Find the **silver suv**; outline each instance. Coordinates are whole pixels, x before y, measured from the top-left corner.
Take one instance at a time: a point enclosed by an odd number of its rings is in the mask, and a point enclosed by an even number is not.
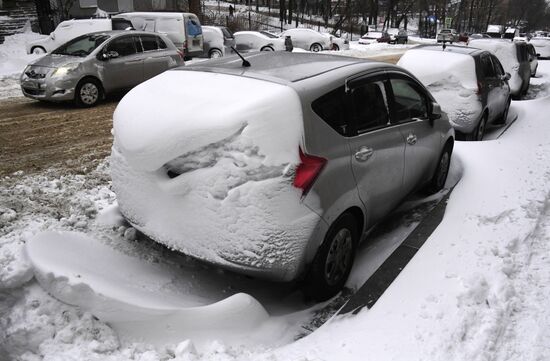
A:
[[[136,85],[169,69],[183,64],[183,55],[179,53],[171,41],[163,35],[147,32],[125,31],[109,31],[92,33],[80,36],[68,42],[41,58],[30,63],[25,69],[20,78],[21,88],[24,95],[33,99],[49,101],[61,101],[74,100],[79,104],[85,106],[94,106],[101,100],[105,93],[132,88]]]
[[[454,132],[447,118],[425,87],[407,71],[394,65],[338,56],[298,53],[252,53],[242,62],[235,56],[207,61],[169,71],[133,89],[119,104],[114,115],[114,142],[111,161],[112,179],[121,213],[138,229],[156,241],[195,257],[239,272],[279,281],[305,279],[309,294],[318,299],[326,299],[342,289],[351,269],[356,249],[366,232],[398,205],[407,195],[421,188],[436,192],[444,188],[454,141]],[[179,106],[178,99],[186,99],[186,106]]]

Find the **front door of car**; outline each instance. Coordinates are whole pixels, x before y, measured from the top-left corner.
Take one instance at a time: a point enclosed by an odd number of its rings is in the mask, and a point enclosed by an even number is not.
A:
[[[389,116],[384,77],[386,77],[382,75],[348,82],[350,103],[350,114],[351,136],[348,140],[350,146],[352,170],[355,178],[359,195],[367,211],[368,224],[374,224],[395,207],[402,198],[402,184],[404,165],[404,141],[399,129],[389,124]]]
[[[139,38],[131,35],[116,38],[107,44],[104,48],[103,53],[111,57],[107,59],[102,63],[103,69],[103,85],[106,91],[131,88],[143,81],[143,54],[141,51],[141,45],[139,42]]]
[[[389,74],[390,89],[388,98],[390,107],[391,123],[400,131],[405,143],[405,152],[403,182],[403,193],[408,194],[429,180],[432,176],[440,156],[439,152],[441,139],[439,133],[434,130],[433,124],[429,119],[429,111],[431,104],[431,100],[420,85],[409,78],[398,74]]]

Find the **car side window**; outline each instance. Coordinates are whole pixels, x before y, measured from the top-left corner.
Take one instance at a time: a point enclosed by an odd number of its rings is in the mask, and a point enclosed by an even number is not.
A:
[[[387,126],[389,122],[389,117],[384,85],[383,81],[374,81],[355,87],[351,91],[351,124],[354,129],[354,133],[360,134]]]
[[[349,124],[346,115],[346,97],[345,88],[342,86],[324,95],[312,102],[312,109],[321,119],[342,136],[349,136],[350,130]]]
[[[403,79],[394,79],[390,79],[390,82],[393,94],[392,113],[392,123],[401,123],[408,122],[417,118],[428,118],[428,104],[426,96],[418,88],[415,84],[410,81]]]
[[[107,51],[116,51],[119,55],[121,57],[136,54],[136,48],[135,41],[133,36],[126,36],[119,38],[115,39],[107,46]]]
[[[202,30],[200,24],[199,24],[193,19],[189,19],[187,25],[187,29],[188,35],[193,36],[197,36],[202,34]]]
[[[143,51],[153,51],[158,49],[157,38],[156,36],[148,35],[142,35],[140,36],[141,40],[141,43],[143,47]]]
[[[496,57],[492,55],[491,57],[495,72],[497,76],[501,76],[505,74],[504,70],[500,62]]]
[[[483,54],[480,59],[482,71],[486,79],[487,78],[495,78],[496,76],[495,70],[493,66],[493,64],[489,55],[488,55]]]
[[[167,46],[165,42],[162,38],[158,37],[156,37],[157,41],[158,41],[158,45],[160,49],[167,49]]]

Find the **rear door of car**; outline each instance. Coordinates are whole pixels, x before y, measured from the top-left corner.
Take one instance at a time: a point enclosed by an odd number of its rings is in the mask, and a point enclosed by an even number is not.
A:
[[[440,156],[441,140],[440,134],[434,130],[433,122],[429,118],[431,106],[431,99],[422,86],[403,74],[397,73],[388,73],[389,80],[388,99],[392,127],[399,131],[404,140],[404,156],[403,191],[405,195],[411,192],[430,179]]]
[[[104,52],[108,53],[114,50],[118,55],[117,57],[108,59],[102,63],[104,69],[103,84],[107,91],[130,88],[142,82],[143,80],[143,56],[139,37],[132,35],[125,35],[114,39],[105,46]]]
[[[487,108],[489,109],[489,121],[491,121],[497,117],[498,117],[499,111],[504,103],[502,91],[502,81],[496,71],[496,69],[491,56],[488,52],[480,54],[481,74],[481,78],[482,92],[486,93]]]
[[[496,76],[496,81],[497,87],[495,92],[495,96],[497,99],[497,105],[499,110],[499,114],[503,112],[508,100],[510,96],[510,90],[509,86],[507,82],[504,78],[505,76],[505,72],[500,62],[497,57],[491,54],[491,58],[493,66]]]
[[[350,109],[349,113],[352,136],[348,138],[353,173],[356,181],[359,195],[367,210],[367,216],[370,224],[374,224],[395,207],[403,196],[402,182],[403,178],[405,144],[399,128],[391,125],[389,121],[389,112],[386,93],[387,85],[386,77],[384,73],[348,80],[348,95],[350,99]]]
[[[157,75],[174,66],[175,62],[172,58],[166,42],[158,36],[152,34],[150,35],[140,35],[141,42],[143,50],[143,81],[147,80]]]

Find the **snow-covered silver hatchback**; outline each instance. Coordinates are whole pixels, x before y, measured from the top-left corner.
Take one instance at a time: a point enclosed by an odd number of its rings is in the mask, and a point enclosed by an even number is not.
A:
[[[410,193],[424,186],[438,192],[445,184],[455,135],[446,116],[426,89],[410,73],[393,65],[337,56],[281,52],[251,54],[245,58],[251,65],[247,67],[235,56],[171,70],[136,87],[121,100],[114,114],[114,142],[111,161],[113,185],[121,212],[138,229],[155,240],[181,252],[236,271],[279,281],[305,279],[309,293],[320,300],[329,297],[343,287],[351,268],[357,245],[365,233]]]

